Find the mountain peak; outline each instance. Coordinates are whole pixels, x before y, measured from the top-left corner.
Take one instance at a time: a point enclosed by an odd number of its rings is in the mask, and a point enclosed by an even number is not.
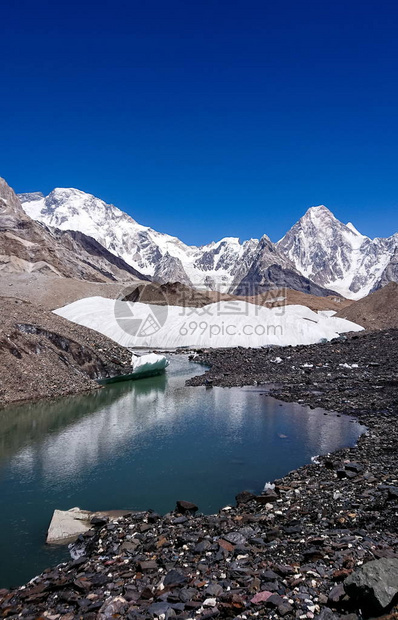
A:
[[[224,237],[219,241],[220,245],[221,243],[228,244],[241,245],[241,242],[239,237]]]
[[[330,213],[330,211],[325,205],[321,204],[322,205],[311,206],[313,207],[308,208],[307,212],[315,212],[313,213],[323,212],[325,211]]]
[[[92,195],[75,188],[71,187],[67,188],[57,187],[52,190],[51,194],[60,194],[64,195],[73,194],[83,195],[87,196],[88,195]]]
[[[301,220],[305,220],[309,219],[313,222],[325,221],[325,219],[336,220],[334,214],[324,205],[319,205],[317,206],[313,206],[309,208],[301,219]]]
[[[4,178],[0,177],[0,214],[2,221],[2,226],[6,228],[11,228],[18,225],[18,222],[29,220],[25,213],[19,200],[13,189],[7,183]]]
[[[348,222],[346,225],[347,228],[351,230],[353,233],[362,237],[363,236],[351,222]]]
[[[76,188],[67,188],[55,187],[50,193],[47,198],[50,200],[54,200],[58,202],[63,201],[75,200],[85,201],[89,200],[90,201],[94,199],[97,200],[101,200],[96,198],[91,194],[82,191]]]

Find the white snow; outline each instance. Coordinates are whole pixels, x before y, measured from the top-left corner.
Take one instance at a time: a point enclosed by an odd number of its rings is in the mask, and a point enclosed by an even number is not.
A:
[[[232,308],[227,302],[211,304],[202,308],[185,308],[177,306],[156,306],[139,303],[122,302],[100,297],[91,297],[82,299],[55,311],[60,316],[95,330],[111,338],[122,346],[135,348],[142,347],[153,349],[174,349],[180,347],[257,347],[269,345],[287,345],[310,344],[318,342],[322,339],[330,340],[345,332],[362,330],[363,328],[347,320],[334,317],[321,316],[306,307],[297,305],[271,309],[243,302],[236,302]]]
[[[151,372],[165,369],[169,364],[169,362],[164,355],[149,353],[150,354],[143,355],[139,357],[133,354],[132,359],[133,370],[133,374],[141,375],[151,370]]]
[[[351,231],[360,236],[363,237],[363,236],[351,222],[348,222],[346,225],[346,227],[350,229]]]

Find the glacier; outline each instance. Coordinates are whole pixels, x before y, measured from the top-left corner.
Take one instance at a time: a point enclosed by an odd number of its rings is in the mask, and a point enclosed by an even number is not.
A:
[[[335,338],[344,332],[361,331],[362,327],[347,320],[316,313],[304,306],[294,305],[271,309],[242,301],[221,302],[198,308],[174,306],[163,307],[135,302],[125,302],[97,297],[89,297],[55,310],[56,314],[76,323],[98,331],[125,347],[131,348],[160,349],[192,348],[257,347],[273,345],[285,346],[311,344]]]

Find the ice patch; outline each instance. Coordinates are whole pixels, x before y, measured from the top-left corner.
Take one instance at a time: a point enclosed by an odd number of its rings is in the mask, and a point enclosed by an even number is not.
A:
[[[275,484],[270,482],[266,482],[264,486],[263,492],[264,491],[269,490],[267,489],[274,490],[275,488]]]

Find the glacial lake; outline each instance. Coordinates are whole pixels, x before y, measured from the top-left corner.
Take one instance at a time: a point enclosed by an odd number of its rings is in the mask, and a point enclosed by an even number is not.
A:
[[[0,411],[0,588],[22,584],[46,568],[69,558],[67,547],[49,547],[45,545],[46,532],[54,509],[68,509],[75,506],[91,510],[130,509],[144,510],[151,508],[162,514],[174,509],[176,500],[183,499],[195,502],[201,512],[212,513],[233,502],[236,494],[245,489],[260,493],[265,483],[309,462],[312,456],[355,444],[364,427],[351,418],[278,401],[265,395],[259,388],[223,388],[185,387],[185,379],[203,372],[203,368],[181,356],[171,356],[171,363],[165,376],[110,385],[87,395],[62,398],[55,401],[9,407]]]

